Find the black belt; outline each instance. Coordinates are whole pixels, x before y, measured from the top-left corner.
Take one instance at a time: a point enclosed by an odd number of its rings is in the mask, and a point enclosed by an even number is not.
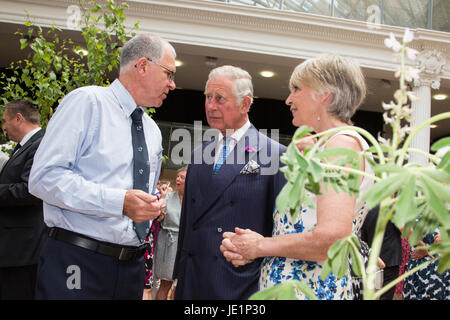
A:
[[[49,233],[48,234],[50,238],[72,244],[73,245],[84,248],[97,253],[118,258],[120,260],[133,260],[138,258],[142,256],[145,252],[149,245],[145,244],[139,247],[122,247],[118,245],[110,244],[93,239],[61,228],[54,227],[49,229]]]

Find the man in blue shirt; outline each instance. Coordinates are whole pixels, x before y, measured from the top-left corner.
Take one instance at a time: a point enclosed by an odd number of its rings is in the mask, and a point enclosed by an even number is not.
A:
[[[46,133],[36,154],[29,181],[29,189],[32,194],[42,199],[44,203],[44,221],[51,231],[40,256],[36,289],[36,299],[142,299],[145,273],[143,257],[146,247],[143,242],[150,229],[152,220],[159,216],[163,203],[153,193],[160,174],[162,152],[161,133],[155,122],[141,108],[161,106],[169,91],[174,89],[175,59],[175,50],[168,42],[154,35],[139,35],[129,40],[122,49],[119,77],[109,87],[89,86],[76,89],[63,98],[47,127]],[[138,180],[142,187],[135,187]]]

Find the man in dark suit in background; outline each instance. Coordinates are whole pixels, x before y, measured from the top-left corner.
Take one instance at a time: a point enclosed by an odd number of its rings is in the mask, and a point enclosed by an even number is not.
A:
[[[385,265],[383,272],[383,286],[388,284],[399,276],[399,270],[402,260],[401,231],[389,220],[386,227],[380,254],[380,257],[383,261]],[[377,206],[370,210],[367,215],[361,229],[361,239],[365,241],[371,248],[379,212],[379,206]],[[392,300],[393,298],[396,286],[393,286],[392,288],[382,295],[381,295],[380,300]]]
[[[174,299],[248,299],[258,288],[261,258],[239,268],[226,261],[219,248],[223,239],[222,234],[228,231],[235,232],[235,227],[252,229],[266,236],[270,236],[272,231],[275,200],[285,182],[283,174],[278,170],[280,166],[280,156],[286,148],[258,132],[249,121],[248,112],[253,99],[253,88],[250,75],[242,69],[231,66],[222,66],[211,71],[205,89],[205,110],[208,123],[212,128],[217,130],[217,137],[194,150],[191,156],[191,163],[188,167],[181,214],[179,239],[173,277],[178,280]]]
[[[26,100],[16,100],[7,104],[4,109],[2,130],[6,131],[10,140],[18,143],[10,158],[3,167],[0,173],[0,299],[34,299],[34,294],[38,255],[44,232],[42,201],[29,193],[28,188],[28,180],[35,153],[44,134],[39,125],[39,113],[36,107],[30,102]]]

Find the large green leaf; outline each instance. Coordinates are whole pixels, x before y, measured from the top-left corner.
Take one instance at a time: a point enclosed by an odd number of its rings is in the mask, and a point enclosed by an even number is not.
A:
[[[371,189],[362,196],[362,201],[367,201],[367,205],[369,209],[373,208],[378,204],[385,198],[389,197],[400,189],[406,182],[410,177],[409,172],[405,171],[406,172],[391,175],[386,178],[375,183]]]
[[[287,210],[289,207],[289,194],[292,188],[292,184],[288,182],[285,185],[280,192],[276,199],[276,205],[278,210],[281,214],[285,214]]]
[[[299,203],[302,190],[304,186],[302,182],[302,176],[298,175],[296,180],[295,181],[292,185],[292,187],[289,193],[289,205],[292,209],[297,207]]]
[[[308,172],[310,172],[315,183],[316,182],[320,182],[322,178],[324,171],[320,165],[315,159],[311,159],[309,162],[310,165],[308,169]]]
[[[349,255],[349,248],[350,244],[347,237],[337,241],[329,248],[328,253],[328,260],[324,263],[329,265],[326,268],[322,269],[321,275],[322,279],[326,279],[330,270],[336,277],[341,278],[348,273],[349,269],[348,257]]]
[[[351,241],[353,245],[349,245],[349,248],[351,260],[351,265],[354,272],[357,276],[361,276],[363,272],[364,265],[362,264],[361,263],[361,255],[359,251],[360,245],[359,241],[355,235],[352,235],[349,240],[350,241]]]
[[[450,151],[448,151],[443,157],[440,162],[437,168],[441,169],[448,173],[450,173]]]
[[[450,269],[450,254],[448,250],[447,249],[447,253],[443,256],[440,259],[438,266],[438,272],[441,274],[447,270]]]
[[[380,174],[385,172],[388,173],[398,173],[396,174],[404,173],[407,169],[404,168],[404,167],[396,165],[397,164],[385,164],[383,165],[377,165],[372,168],[375,174]]]
[[[450,145],[450,137],[446,137],[444,138],[443,138],[434,143],[433,144],[430,149],[433,151],[437,151],[442,148],[447,146]]]
[[[405,186],[402,190],[399,195],[398,202],[394,205],[395,209],[395,213],[392,219],[392,221],[396,226],[401,227],[407,222],[415,219],[417,216],[416,214],[415,216],[416,210],[414,198],[416,194],[416,180],[414,175],[411,175]]]
[[[441,201],[437,194],[437,193],[441,194],[443,190],[440,190],[439,186],[436,187],[426,175],[422,175],[421,178],[424,188],[425,195],[427,199],[428,204],[433,212],[435,213],[435,217],[447,228],[449,228],[450,220],[450,216],[449,212],[446,208],[445,204]]]
[[[293,139],[294,141],[299,139],[303,137],[312,132],[313,132],[313,129],[307,126],[302,126],[297,129],[296,130],[294,134]]]
[[[439,169],[431,168],[423,168],[425,169],[421,169],[420,173],[424,174],[438,182],[448,185],[450,185],[450,173],[447,172]]]
[[[328,158],[345,157],[346,160],[347,158],[349,163],[350,162],[352,158],[360,158],[360,153],[357,152],[351,149],[345,148],[338,147],[334,148],[328,148],[321,151],[315,154],[315,157],[321,159]]]

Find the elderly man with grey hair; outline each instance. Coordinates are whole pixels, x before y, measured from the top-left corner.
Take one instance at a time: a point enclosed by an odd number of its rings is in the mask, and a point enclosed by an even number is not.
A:
[[[256,260],[241,268],[234,268],[232,264],[227,262],[219,250],[224,232],[235,231],[235,228],[254,229],[269,237],[272,231],[272,215],[275,205],[275,199],[285,182],[283,174],[278,170],[280,163],[280,155],[287,149],[275,141],[260,133],[249,121],[248,112],[253,100],[253,89],[251,77],[245,70],[232,66],[222,66],[211,71],[205,89],[205,110],[208,124],[217,131],[216,137],[193,151],[187,173],[182,207],[179,238],[173,278],[178,280],[174,299],[224,299],[229,300],[248,299],[250,295],[257,291],[261,260]]]
[[[174,90],[175,50],[168,42],[154,35],[139,35],[129,40],[122,49],[119,77],[109,87],[89,86],[76,89],[64,97],[48,125],[46,133],[35,156],[29,180],[29,192],[43,200],[45,222],[51,231],[39,259],[36,293],[36,299],[141,299],[145,280],[144,254],[146,247],[144,241],[149,232],[153,219],[159,216],[163,203],[153,193],[159,177],[162,155],[161,132],[155,123],[142,109],[152,107],[160,107],[170,90]]]

